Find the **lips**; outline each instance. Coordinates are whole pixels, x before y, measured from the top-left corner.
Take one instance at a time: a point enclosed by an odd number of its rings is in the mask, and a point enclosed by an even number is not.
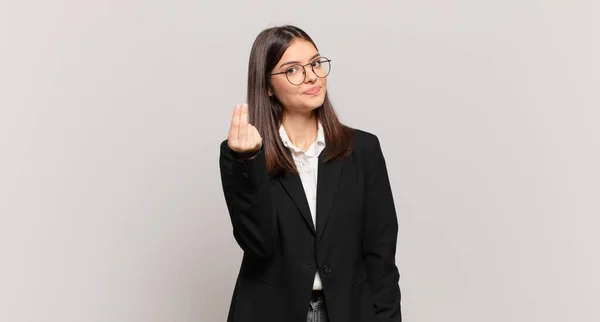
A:
[[[313,87],[303,93],[309,95],[314,95],[319,93],[320,91],[320,87]]]

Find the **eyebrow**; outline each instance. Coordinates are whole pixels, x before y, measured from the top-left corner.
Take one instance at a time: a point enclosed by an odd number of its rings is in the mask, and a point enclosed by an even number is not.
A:
[[[291,64],[300,64],[300,62],[298,61],[291,61],[284,63],[279,66],[279,68],[281,68],[286,65]],[[316,54],[309,59],[310,60],[312,60],[316,58],[321,55],[318,53]]]

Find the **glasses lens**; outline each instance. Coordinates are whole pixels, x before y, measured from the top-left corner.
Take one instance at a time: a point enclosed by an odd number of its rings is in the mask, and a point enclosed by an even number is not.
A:
[[[329,73],[331,69],[331,65],[328,59],[322,57],[318,60],[313,63],[313,69],[315,73],[317,76],[322,78],[326,77]]]
[[[289,82],[293,84],[294,85],[299,85],[303,83],[305,78],[304,70],[302,66],[300,65],[292,65],[286,70],[286,74],[285,74]]]

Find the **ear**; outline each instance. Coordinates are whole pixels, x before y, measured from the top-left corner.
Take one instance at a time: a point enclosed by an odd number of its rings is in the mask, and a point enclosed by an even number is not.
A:
[[[266,92],[268,92],[268,96],[273,96],[273,94],[270,89]]]

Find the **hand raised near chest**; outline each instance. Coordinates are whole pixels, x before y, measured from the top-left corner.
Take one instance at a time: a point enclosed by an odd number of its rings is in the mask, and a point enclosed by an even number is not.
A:
[[[232,120],[227,142],[229,147],[235,152],[241,155],[252,155],[258,151],[259,151],[262,146],[262,138],[256,128],[252,125],[248,123],[248,104],[239,105],[238,103],[234,109]]]

